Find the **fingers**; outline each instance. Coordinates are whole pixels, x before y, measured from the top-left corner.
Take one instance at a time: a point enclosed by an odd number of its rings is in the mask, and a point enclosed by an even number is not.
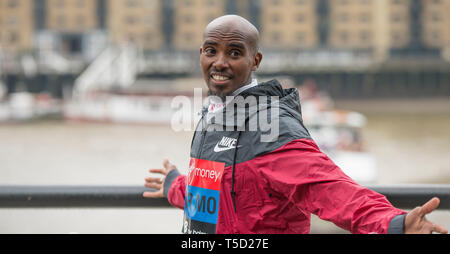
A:
[[[163,163],[164,169],[149,169],[150,174],[151,173],[155,173],[158,174],[167,175],[169,171],[170,171],[177,168],[172,164],[171,164],[167,158],[166,157],[163,161]]]
[[[163,188],[162,184],[152,183],[148,183],[148,182],[143,185],[147,188],[151,188],[159,190]]]
[[[435,224],[433,224],[432,228],[432,232],[435,232],[443,234],[448,234],[448,230],[443,227],[443,226]]]
[[[156,177],[146,177],[144,178],[146,182],[149,182],[162,183],[162,181],[164,178],[164,176],[158,176]]]
[[[162,198],[163,196],[163,195],[162,191],[159,191],[155,192],[144,192],[143,195],[144,198]]]
[[[149,192],[144,192],[143,195],[144,198],[162,198],[163,196],[163,181],[161,181],[161,178],[158,178],[146,177],[145,180],[146,181],[144,185],[147,188],[151,188],[156,190],[157,191]]]
[[[159,190],[163,188],[163,186],[164,180],[161,178],[146,177],[144,186],[147,188],[153,188]]]
[[[163,169],[150,169],[149,172],[151,173],[155,173],[165,175],[167,174],[167,171]]]
[[[168,171],[171,171],[172,170],[177,168],[172,164],[169,162],[168,158],[166,158],[163,160],[163,164],[164,168]]]
[[[449,231],[442,226],[434,223],[425,219],[423,223],[424,223],[423,227],[422,225],[423,231],[422,233],[431,234],[434,232],[436,232],[442,234],[447,234],[448,232]]]
[[[163,184],[164,182],[164,177],[156,177],[158,178],[152,177],[145,177],[145,182],[148,183],[154,183]]]
[[[425,216],[425,215],[430,213],[436,209],[439,205],[440,201],[439,198],[435,197],[429,201],[420,208],[419,212],[421,216]]]

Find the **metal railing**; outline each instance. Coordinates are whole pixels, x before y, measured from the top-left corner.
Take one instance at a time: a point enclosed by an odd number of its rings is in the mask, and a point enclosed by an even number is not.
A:
[[[146,207],[150,208],[159,207],[171,207],[167,200],[162,198],[154,199],[149,199],[143,198],[142,193],[145,191],[153,191],[143,187],[135,186],[0,186],[0,208],[41,208],[54,207],[69,208],[90,207],[94,208],[111,207],[127,207],[131,208],[138,207]]]
[[[0,186],[0,208],[106,208],[111,207],[134,208],[138,207],[145,208],[158,208],[171,207],[167,200],[163,198],[153,199],[143,198],[142,192],[153,190],[138,186]],[[404,209],[410,209],[422,205],[429,200],[434,197],[440,198],[441,202],[438,209],[446,210],[450,210],[450,185],[386,185],[382,186],[366,186],[373,190],[386,196],[389,201],[396,207]]]

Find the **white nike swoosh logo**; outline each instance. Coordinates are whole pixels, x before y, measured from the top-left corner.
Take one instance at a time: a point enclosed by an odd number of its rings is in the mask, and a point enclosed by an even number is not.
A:
[[[218,145],[217,143],[214,149],[214,152],[218,153],[221,152],[237,148],[235,147],[219,147],[219,143]],[[243,146],[238,146],[238,148],[239,148]]]

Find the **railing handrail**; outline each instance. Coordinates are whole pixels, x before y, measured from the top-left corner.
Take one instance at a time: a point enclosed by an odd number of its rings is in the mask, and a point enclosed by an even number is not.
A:
[[[146,199],[141,195],[145,191],[153,191],[144,187],[134,186],[0,186],[0,208],[31,208],[60,207],[65,208],[88,207],[145,207],[171,207],[165,198],[153,199]]]
[[[142,192],[153,190],[138,186],[35,186],[13,185],[0,185],[0,208],[104,208],[111,207],[134,208],[138,207],[145,208],[164,208],[171,207],[167,200],[164,198],[151,199],[143,198]],[[365,186],[371,189],[386,196],[389,201],[396,207],[404,209],[410,209],[423,204],[433,197],[438,197],[441,201],[440,205],[438,209],[446,210],[450,210],[450,185],[430,185],[418,184],[409,185],[381,185]]]

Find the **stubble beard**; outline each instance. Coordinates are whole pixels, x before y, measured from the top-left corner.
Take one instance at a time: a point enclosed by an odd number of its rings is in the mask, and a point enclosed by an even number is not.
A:
[[[227,101],[227,97],[230,96],[232,96],[232,93],[225,93],[221,92],[213,91],[210,89],[209,89],[207,94],[210,98],[210,96],[214,96],[220,98],[223,103],[225,103]]]

